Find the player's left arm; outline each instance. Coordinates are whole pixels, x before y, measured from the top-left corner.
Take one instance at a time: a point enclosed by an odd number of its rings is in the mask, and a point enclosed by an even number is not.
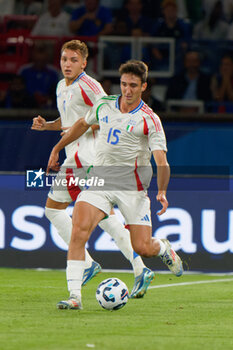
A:
[[[167,189],[170,178],[170,167],[167,160],[166,153],[164,150],[154,150],[152,153],[157,166],[157,179],[158,193],[156,197],[157,201],[161,202],[162,208],[157,214],[157,215],[161,215],[167,210],[168,206],[168,202],[166,197]]]
[[[168,202],[166,197],[167,189],[170,177],[170,168],[167,159],[166,153],[167,151],[166,138],[160,119],[155,113],[154,116],[149,119],[147,119],[148,123],[148,137],[149,147],[152,151],[155,162],[157,166],[157,180],[158,192],[156,198],[161,204],[163,208],[156,215],[162,215],[166,211],[168,206]]]

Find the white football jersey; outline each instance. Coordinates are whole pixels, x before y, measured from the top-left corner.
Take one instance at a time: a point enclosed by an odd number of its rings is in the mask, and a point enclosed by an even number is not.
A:
[[[86,122],[91,125],[99,123],[100,127],[100,132],[96,144],[96,155],[94,165],[134,165],[137,158],[140,158],[142,163],[145,159],[145,165],[149,164],[146,160],[150,159],[150,151],[159,150],[167,151],[165,135],[159,117],[141,100],[139,106],[129,113],[122,113],[119,108],[119,96],[107,96],[98,101],[85,117]]]
[[[110,166],[121,167],[120,171],[125,173],[124,176],[131,174],[137,176],[135,171],[140,166],[150,166],[151,151],[158,150],[162,150],[167,151],[166,140],[162,125],[158,116],[141,100],[137,108],[128,113],[122,113],[119,108],[119,96],[110,96],[101,98],[88,113],[85,118],[86,122],[91,125],[99,122],[100,128],[98,138],[96,142],[94,165],[99,167],[103,166],[105,167]]]
[[[60,113],[62,127],[71,127],[78,119],[83,118],[100,97],[107,96],[100,83],[83,72],[79,76],[71,85],[67,86],[64,78],[57,84],[57,106]],[[76,141],[73,142],[65,147],[66,155],[67,158],[64,163],[65,166],[74,166],[81,167],[81,165],[88,165],[93,163],[94,154],[95,148],[94,144],[95,140],[95,133],[90,129]]]

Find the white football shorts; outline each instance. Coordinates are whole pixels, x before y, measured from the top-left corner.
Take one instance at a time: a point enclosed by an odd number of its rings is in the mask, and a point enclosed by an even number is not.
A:
[[[98,191],[84,190],[79,194],[77,198],[77,202],[83,201],[88,203],[92,205],[101,210],[109,216],[112,209],[116,204],[124,217],[126,225],[141,225],[152,226],[151,222],[150,199],[145,191]]]

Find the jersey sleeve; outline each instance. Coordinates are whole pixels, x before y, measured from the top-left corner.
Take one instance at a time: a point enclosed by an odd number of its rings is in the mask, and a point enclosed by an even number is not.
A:
[[[151,151],[160,150],[167,152],[167,150],[166,137],[163,129],[162,124],[159,118],[155,113],[153,116],[146,118],[147,128],[148,140],[148,144]]]
[[[98,112],[101,105],[102,105],[102,101],[100,100],[98,101],[94,104],[94,105],[88,112],[85,117],[85,121],[90,125],[97,124],[99,124]]]
[[[92,107],[98,100],[104,96],[106,96],[106,94],[103,89],[101,85],[96,81],[93,79],[89,79],[91,78],[86,75],[80,79],[79,84],[83,100],[86,105]]]

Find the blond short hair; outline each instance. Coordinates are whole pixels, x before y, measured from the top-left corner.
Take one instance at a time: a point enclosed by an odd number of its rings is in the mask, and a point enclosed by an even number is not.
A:
[[[72,40],[63,44],[62,48],[61,49],[61,53],[66,49],[74,51],[79,51],[84,60],[87,60],[88,56],[88,49],[87,45],[83,42],[79,40]]]

